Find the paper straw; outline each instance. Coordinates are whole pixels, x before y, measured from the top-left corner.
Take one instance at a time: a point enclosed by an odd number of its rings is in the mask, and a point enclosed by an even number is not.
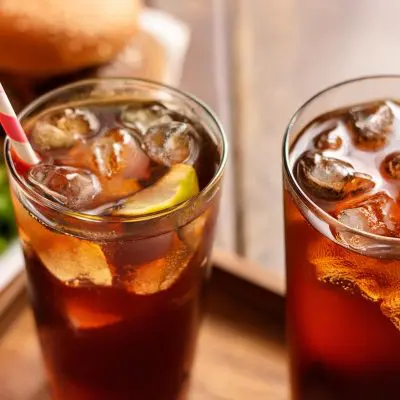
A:
[[[24,131],[0,82],[0,122],[3,128],[10,140],[13,148],[21,160],[30,165],[36,164],[40,161],[31,146]]]

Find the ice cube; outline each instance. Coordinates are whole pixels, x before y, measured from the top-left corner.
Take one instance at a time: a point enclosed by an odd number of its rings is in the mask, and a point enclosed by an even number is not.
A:
[[[163,257],[152,262],[141,266],[136,268],[129,274],[125,274],[123,281],[124,287],[130,291],[134,293],[143,295],[148,294],[153,294],[161,291],[161,284],[163,280],[163,276],[166,265],[166,261]]]
[[[178,244],[174,250],[169,253],[165,259],[166,262],[164,270],[162,275],[162,279],[160,285],[160,290],[165,290],[172,286],[178,279],[182,273],[188,266],[194,254],[194,253],[189,247],[185,245],[179,240]]]
[[[169,232],[164,234],[142,239],[126,240],[115,242],[111,241],[103,244],[102,248],[109,264],[112,265],[115,274],[123,275],[125,270],[144,264],[150,263],[157,259],[165,256],[172,246],[173,238],[173,232]]]
[[[36,149],[44,151],[48,150],[52,150],[67,149],[73,146],[76,140],[73,135],[71,135],[67,132],[57,127],[46,122],[37,122],[32,134],[33,145]]]
[[[396,223],[391,218],[391,210],[394,205],[394,200],[389,197],[386,193],[380,192],[373,195],[367,199],[353,204],[351,208],[347,208],[339,212],[337,216],[338,220],[348,226],[362,231],[385,236],[396,236]]]
[[[44,119],[37,122],[33,130],[32,137],[34,146],[40,150],[44,151],[49,150],[67,149],[71,147],[81,138],[86,138],[95,134],[99,128],[99,121],[89,110],[82,108],[74,109],[68,108],[60,112],[48,115]]]
[[[351,113],[350,127],[353,134],[353,140],[356,146],[364,150],[377,150],[385,146],[387,142],[389,134],[393,131],[394,115],[390,107],[386,104],[382,104],[378,106],[364,108],[360,110],[356,110]]]
[[[153,294],[168,289],[178,278],[187,266],[190,260],[193,255],[193,251],[179,239],[175,232],[170,232],[163,235],[152,238],[148,238],[134,242],[128,242],[120,248],[120,244],[106,243],[103,248],[113,275],[113,283],[123,286],[127,290],[139,294]]]
[[[39,164],[30,170],[28,176],[28,181],[39,189],[50,198],[72,209],[82,209],[89,205],[92,201],[101,191],[101,186],[96,176],[89,171],[73,167],[65,166],[58,166],[47,164]]]
[[[385,176],[386,177],[397,180],[400,179],[400,152],[394,152],[385,157],[385,158],[381,164],[381,170]]]
[[[310,246],[307,250],[307,257],[316,269],[316,275],[319,281],[339,286],[344,290],[352,292],[362,296],[366,299],[378,304],[375,306],[380,307],[383,314],[390,319],[395,326],[400,330],[400,311],[399,294],[400,286],[399,282],[400,270],[400,264],[397,260],[371,257],[362,255],[344,248],[324,238],[317,241],[310,242]]]
[[[18,222],[20,233],[25,245],[25,249],[28,248],[40,259],[46,269],[56,278],[66,285],[75,287],[93,285],[112,286],[112,275],[105,257],[99,245],[98,244],[80,239],[51,230],[34,218],[19,202],[15,202],[15,211]]]
[[[196,161],[199,153],[199,138],[196,132],[190,124],[179,122],[170,122],[151,127],[147,132],[144,138],[144,144],[147,154],[156,162],[164,165],[169,166],[179,163],[184,163],[193,165]]]
[[[99,246],[93,243],[79,239],[54,233],[45,243],[38,243],[39,240],[34,239],[33,247],[46,268],[58,279],[68,285],[73,287],[86,286],[90,284],[105,286],[112,286],[112,276],[104,255]]]
[[[134,293],[143,295],[156,293],[170,288],[177,280],[188,265],[192,255],[188,248],[180,243],[181,245],[172,250],[164,257],[147,264],[141,266],[135,269],[131,275],[126,275],[123,281],[126,288]]]
[[[95,140],[91,145],[92,157],[95,171],[102,177],[109,179],[113,178],[117,175],[121,175],[125,178],[134,179],[143,179],[148,176],[150,159],[143,151],[134,135],[127,129],[116,128],[109,131],[102,137]]]
[[[165,106],[158,102],[153,102],[146,104],[134,104],[127,107],[122,111],[121,116],[121,121],[125,126],[139,130],[143,135],[151,126],[155,125],[170,122],[174,121],[173,120]]]
[[[87,294],[83,292],[80,296],[76,296],[64,299],[64,304],[65,314],[71,326],[75,329],[95,329],[116,324],[122,320],[123,316],[115,313],[115,310],[109,310],[108,304],[103,301],[103,303],[99,297],[93,295],[93,290]]]
[[[335,158],[327,157],[317,152],[306,151],[299,159],[297,165],[297,172],[300,183],[315,197],[327,200],[337,200],[342,199],[371,190],[375,185],[371,176],[361,173],[355,171],[351,164]]]
[[[106,326],[112,325],[117,323],[123,320],[121,316],[110,313],[103,313],[94,311],[88,308],[88,309],[76,307],[77,308],[70,308],[66,307],[66,314],[70,324],[71,324],[74,329],[97,329]]]
[[[314,139],[314,147],[319,150],[338,150],[342,145],[342,139],[336,131],[337,125],[326,129],[317,135]]]
[[[96,133],[99,127],[99,122],[95,115],[87,109],[83,108],[77,108],[75,109],[67,108],[59,115],[54,116],[53,119],[54,122],[57,127],[77,137],[86,137],[91,136]]]
[[[209,210],[208,210],[184,226],[178,229],[178,233],[179,237],[191,250],[196,251],[200,245],[202,241],[203,237],[207,224],[208,219],[211,218],[211,214]]]

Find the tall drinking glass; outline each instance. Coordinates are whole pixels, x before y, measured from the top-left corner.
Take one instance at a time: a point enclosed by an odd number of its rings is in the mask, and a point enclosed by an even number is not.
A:
[[[377,76],[348,81],[326,89],[312,98],[299,109],[288,126],[284,140],[283,157],[285,230],[287,277],[287,316],[290,356],[292,400],[334,399],[378,399],[393,400],[399,398],[400,354],[400,251],[398,201],[399,180],[395,174],[399,142],[399,110],[400,76]]]
[[[26,173],[14,159],[7,140],[5,150],[16,217],[25,258],[29,292],[52,395],[55,400],[112,400],[126,399],[149,400],[174,400],[184,398],[191,367],[200,319],[202,294],[205,281],[209,274],[211,250],[226,156],[226,141],[220,124],[213,113],[194,97],[172,88],[147,81],[128,79],[105,79],[78,82],[53,91],[39,98],[21,113],[20,118],[30,138],[40,147],[46,150],[43,162],[52,165]],[[172,200],[171,207],[159,206],[140,214],[136,203],[134,215],[122,212],[125,202],[120,200],[142,184],[144,192],[161,180],[174,184],[166,175],[175,170],[171,156],[183,158],[181,143],[188,143],[196,147],[194,164],[201,190],[183,202]],[[146,129],[169,129],[175,123],[169,148],[159,148],[159,137],[152,143],[146,137]],[[80,209],[81,195],[103,199],[101,208],[85,212]],[[34,137],[39,121],[53,122],[58,118],[50,134]],[[139,179],[130,179],[132,163],[141,161],[146,173]],[[74,131],[74,143],[62,133],[63,128]],[[176,195],[194,189],[182,183]],[[60,194],[74,180],[80,186]],[[95,129],[86,137],[78,136],[89,127]],[[73,166],[57,170],[57,163]],[[155,200],[152,191],[143,201]],[[171,155],[172,145],[180,151]],[[189,136],[176,136],[189,131]],[[103,212],[104,206],[113,212]]]

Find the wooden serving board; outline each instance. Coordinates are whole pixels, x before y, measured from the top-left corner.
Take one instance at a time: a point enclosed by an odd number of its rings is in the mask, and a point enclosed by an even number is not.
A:
[[[241,400],[245,399],[258,400],[272,399],[277,400],[288,400],[287,387],[286,352],[284,337],[284,299],[215,268],[208,292],[206,314],[201,330],[188,400]],[[47,400],[46,384],[32,316],[25,291],[23,291],[0,318],[0,400]]]

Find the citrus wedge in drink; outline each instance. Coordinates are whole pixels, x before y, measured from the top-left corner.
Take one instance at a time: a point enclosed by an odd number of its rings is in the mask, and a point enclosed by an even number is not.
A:
[[[114,211],[112,215],[131,216],[135,216],[144,215],[157,212],[162,211],[177,205],[187,200],[196,195],[199,191],[199,186],[196,171],[192,166],[184,164],[176,164],[171,167],[169,172],[165,175],[153,186],[146,188],[127,199],[120,208]]]

